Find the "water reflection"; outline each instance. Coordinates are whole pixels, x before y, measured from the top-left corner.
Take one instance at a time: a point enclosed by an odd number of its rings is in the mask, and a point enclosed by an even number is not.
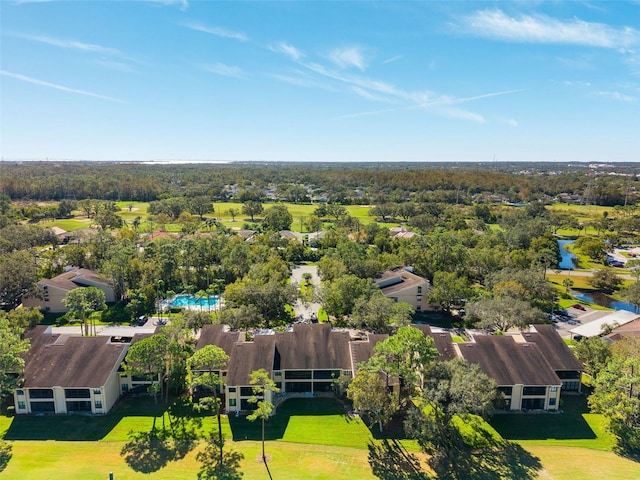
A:
[[[601,292],[574,292],[573,297],[582,301],[596,304],[608,308],[619,310],[627,310],[635,313],[637,311],[637,307],[630,303],[612,298],[608,295]]]
[[[576,266],[577,257],[571,252],[566,249],[565,246],[574,243],[574,240],[558,240],[558,244],[560,248],[561,261],[559,263],[559,268],[565,270],[575,270]]]

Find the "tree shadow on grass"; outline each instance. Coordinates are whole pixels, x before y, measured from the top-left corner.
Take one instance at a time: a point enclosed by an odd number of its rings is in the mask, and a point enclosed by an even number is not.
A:
[[[201,419],[200,422],[181,416],[174,416],[169,412],[169,424],[164,424],[160,427],[156,427],[155,422],[150,432],[129,432],[129,441],[122,447],[121,454],[128,465],[135,471],[143,473],[149,473],[157,471],[165,466],[171,461],[176,461],[185,457],[196,445],[198,436],[196,428],[201,425]]]
[[[417,456],[406,451],[402,445],[396,440],[391,440],[385,439],[378,442],[370,442],[368,446],[369,453],[368,460],[374,475],[381,480],[433,480],[433,477],[422,471],[422,467],[420,461]]]
[[[442,470],[435,460],[430,462],[431,466],[437,473],[437,478],[441,480],[527,480],[537,478],[542,466],[539,459],[525,450],[519,445],[513,442],[503,441],[494,446],[477,451],[463,451],[457,456],[452,470]]]
[[[244,459],[244,455],[238,452],[231,450],[224,450],[224,438],[221,443],[216,430],[212,430],[203,450],[197,454],[196,459],[202,465],[198,474],[198,480],[238,480],[242,478],[243,474],[240,468],[240,461]],[[220,458],[220,449],[223,449],[222,458]]]
[[[6,442],[0,440],[0,472],[2,472],[7,466],[12,456],[12,447],[10,443]]]

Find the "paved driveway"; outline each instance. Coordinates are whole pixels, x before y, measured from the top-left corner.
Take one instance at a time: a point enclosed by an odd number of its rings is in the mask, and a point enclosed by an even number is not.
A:
[[[291,280],[293,285],[300,286],[304,280],[303,276],[306,272],[311,274],[311,282],[316,292],[320,287],[320,279],[317,273],[317,266],[300,265],[292,267],[292,276]],[[317,316],[318,311],[322,304],[314,302],[303,303],[299,298],[294,305],[295,314],[305,319],[310,319],[312,315]]]

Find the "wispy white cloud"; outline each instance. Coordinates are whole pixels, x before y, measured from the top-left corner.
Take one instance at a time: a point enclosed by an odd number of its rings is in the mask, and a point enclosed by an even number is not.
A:
[[[178,5],[182,11],[188,10],[189,5],[188,0],[140,0],[144,2],[165,6],[169,6]]]
[[[460,108],[459,105],[493,97],[517,93],[522,90],[511,90],[495,92],[467,97],[458,97],[425,91],[415,92],[404,91],[390,84],[359,76],[345,75],[331,71],[316,64],[311,64],[306,66],[318,73],[338,81],[344,82],[349,86],[349,90],[364,98],[381,102],[391,103],[396,102],[404,105],[387,109],[359,112],[342,115],[336,118],[353,118],[407,110],[428,110],[436,112],[446,117],[466,120],[481,123],[486,121],[482,115]]]
[[[304,72],[299,70],[294,70],[292,75],[282,74],[266,74],[270,77],[279,81],[293,85],[310,88],[317,88],[328,91],[337,91],[337,89],[325,82],[319,80],[310,76]]]
[[[381,64],[388,64],[394,62],[403,58],[405,56],[403,55],[397,55],[392,57],[391,57],[382,61]]]
[[[349,46],[334,49],[329,53],[328,57],[332,63],[343,69],[355,67],[362,71],[366,70],[366,62],[363,48],[359,46]]]
[[[616,91],[597,91],[592,93],[592,95],[606,98],[617,101],[624,102],[634,102],[638,101],[638,98],[633,96],[629,95]]]
[[[515,42],[564,44],[580,45],[607,48],[622,48],[640,44],[640,31],[631,27],[615,28],[602,23],[587,22],[576,18],[568,21],[561,20],[545,15],[522,15],[518,17],[510,16],[498,9],[493,10],[485,9],[462,18],[463,28],[469,33],[479,36]]]
[[[301,59],[305,56],[303,52],[297,48],[285,42],[278,42],[278,43],[268,46],[269,49],[274,52],[283,54],[295,61],[297,61]]]
[[[221,27],[213,26],[207,26],[203,24],[195,22],[189,22],[180,24],[181,26],[197,31],[209,34],[220,37],[225,38],[241,41],[244,42],[249,40],[246,34]]]
[[[582,81],[564,81],[563,84],[564,85],[568,87],[572,87],[585,88],[591,87],[591,83],[590,82]]]
[[[351,86],[351,90],[357,95],[368,100],[384,103],[389,103],[392,101],[388,98],[380,95],[376,95],[367,90],[357,86]]]
[[[71,93],[117,102],[124,103],[122,100],[88,91],[79,89],[72,88],[52,83],[42,80],[20,74],[2,70],[0,70],[0,75],[16,79],[25,82],[49,88]]]
[[[214,64],[205,64],[201,66],[206,71],[219,75],[229,77],[240,79],[246,78],[246,74],[240,67],[227,65],[219,62]]]
[[[128,64],[121,62],[102,59],[98,59],[93,61],[93,63],[107,69],[122,72],[130,73],[135,70]]]
[[[481,115],[474,112],[454,107],[446,107],[440,109],[440,113],[444,116],[449,118],[470,121],[477,123],[486,123],[485,117]]]
[[[70,39],[64,39],[41,35],[36,35],[30,34],[9,32],[7,34],[13,37],[25,39],[61,48],[85,52],[99,53],[107,55],[120,56],[124,56],[120,50],[96,44],[88,43]]]

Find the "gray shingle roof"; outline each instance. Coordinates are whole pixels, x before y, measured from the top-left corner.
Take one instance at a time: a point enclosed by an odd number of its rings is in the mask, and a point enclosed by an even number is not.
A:
[[[516,342],[512,336],[477,336],[474,342],[468,342],[457,344],[465,361],[478,364],[485,373],[496,381],[498,385],[506,386],[519,384],[532,386],[555,385],[561,385],[562,382],[551,367],[536,344],[527,342],[521,343]]]
[[[351,368],[349,345],[350,338],[348,332],[332,331],[331,324],[294,324],[292,332],[276,333],[276,348],[280,358],[280,369],[327,369],[336,368],[347,369]]]
[[[40,326],[25,333],[31,342],[31,347],[25,355],[24,388],[50,388],[56,386],[67,388],[98,388],[104,385],[111,372],[119,367],[120,361],[124,351],[128,345],[121,343],[110,343],[110,337],[105,336],[85,337],[45,333],[46,326]]]
[[[557,333],[552,325],[540,324],[542,325],[532,325],[536,332],[522,332],[522,336],[528,341],[536,344],[549,364],[555,371],[566,370],[584,370],[581,363]]]

